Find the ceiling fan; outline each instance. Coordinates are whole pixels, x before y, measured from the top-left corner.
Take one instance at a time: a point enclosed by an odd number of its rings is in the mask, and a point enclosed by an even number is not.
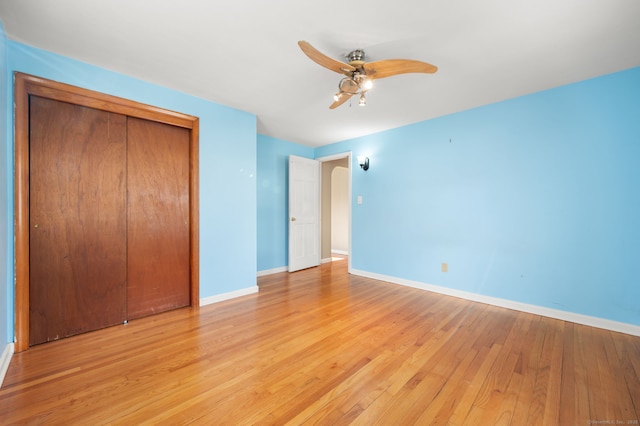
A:
[[[338,91],[334,96],[334,101],[329,108],[333,109],[341,105],[355,95],[359,95],[359,106],[366,105],[366,92],[371,89],[373,80],[405,73],[434,73],[438,70],[436,66],[421,61],[400,59],[382,60],[371,62],[365,62],[365,54],[363,50],[357,49],[346,55],[347,63],[333,59],[317,50],[306,41],[299,41],[298,44],[304,53],[315,62],[328,69],[344,75],[338,85]]]

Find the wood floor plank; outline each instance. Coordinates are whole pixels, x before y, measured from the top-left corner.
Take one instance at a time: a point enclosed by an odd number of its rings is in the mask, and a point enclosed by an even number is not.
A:
[[[559,424],[560,416],[560,408],[561,386],[562,373],[564,349],[563,341],[564,327],[564,322],[560,321],[553,321],[554,331],[552,345],[550,350],[551,354],[549,365],[549,378],[545,392],[545,396],[544,411],[542,420],[544,425],[552,426]]]
[[[528,424],[529,414],[532,409],[538,406],[537,401],[534,401],[534,389],[538,372],[539,363],[542,353],[543,343],[547,330],[546,323],[543,318],[538,317],[532,323],[528,331],[520,356],[519,363],[516,368],[523,378],[521,387],[512,419],[512,424]]]
[[[618,335],[615,337],[622,337],[622,339],[612,339],[616,348],[616,352],[621,363],[622,371],[619,377],[621,381],[624,378],[632,403],[632,407],[635,408],[635,418],[640,418],[640,342],[633,336]],[[634,419],[634,413],[632,411],[629,418]]]
[[[424,410],[416,420],[415,424],[445,424],[454,406],[456,406],[456,397],[459,392],[460,387],[464,385],[464,381],[474,361],[478,356],[478,352],[472,349],[467,351],[465,356],[456,367],[454,372],[430,403],[426,406]]]
[[[615,421],[631,424],[638,419],[640,403],[640,337],[620,334],[351,275],[346,273],[347,261],[341,260],[303,271],[270,275],[258,278],[259,293],[194,309],[181,309],[35,347],[14,355],[0,393],[0,424],[113,425],[147,424],[288,425],[317,424],[347,425],[584,424],[596,421]]]

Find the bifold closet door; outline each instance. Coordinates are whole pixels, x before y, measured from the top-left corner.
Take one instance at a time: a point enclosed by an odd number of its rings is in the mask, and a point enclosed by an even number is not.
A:
[[[127,149],[127,194],[128,216],[127,249],[128,254],[127,269],[127,316],[131,319],[190,305],[190,298],[189,181],[190,130],[161,123],[129,117],[127,127],[128,138]]]
[[[126,319],[126,120],[125,116],[43,98],[30,96],[30,111],[29,168],[30,172],[29,213],[29,344],[33,345],[121,323]]]

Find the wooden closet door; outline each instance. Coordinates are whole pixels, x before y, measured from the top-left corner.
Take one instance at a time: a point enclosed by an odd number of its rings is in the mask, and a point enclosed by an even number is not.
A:
[[[128,273],[127,312],[131,319],[190,305],[190,296],[189,183],[189,156],[190,134],[188,129],[151,121],[128,117],[127,175],[128,179]]]
[[[120,323],[125,320],[126,294],[126,194],[125,190],[126,140],[126,117],[121,115],[43,98],[30,96],[30,112],[29,167],[30,171],[29,294],[29,344],[33,345]]]

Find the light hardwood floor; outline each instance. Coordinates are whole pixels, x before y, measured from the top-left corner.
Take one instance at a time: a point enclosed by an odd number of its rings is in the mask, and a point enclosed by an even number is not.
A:
[[[233,425],[255,424],[460,425],[539,425],[639,424],[640,412],[640,338],[477,303],[346,274],[346,260],[291,274],[281,273],[259,278],[260,293],[192,310],[182,309],[47,344],[14,355],[0,394],[0,424],[88,424],[178,424]]]

